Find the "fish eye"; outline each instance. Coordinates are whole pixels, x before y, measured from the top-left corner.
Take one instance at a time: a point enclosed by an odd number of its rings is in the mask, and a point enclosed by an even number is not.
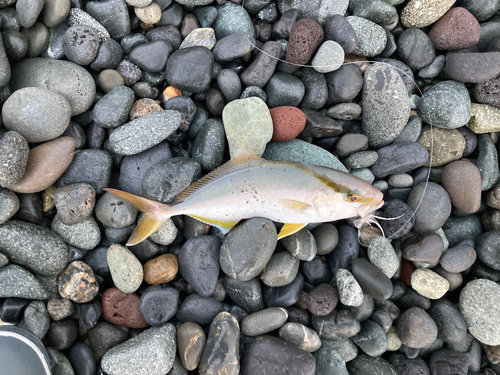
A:
[[[353,203],[358,201],[361,198],[360,195],[354,192],[349,192],[346,196],[346,200]]]

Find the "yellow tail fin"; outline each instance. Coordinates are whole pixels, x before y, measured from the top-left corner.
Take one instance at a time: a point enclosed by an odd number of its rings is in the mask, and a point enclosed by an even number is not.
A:
[[[170,217],[167,213],[170,207],[169,205],[163,204],[144,198],[122,191],[114,189],[103,189],[106,191],[114,195],[135,207],[144,214],[141,220],[130,237],[126,245],[131,246],[135,245],[142,241],[158,230],[163,223]]]

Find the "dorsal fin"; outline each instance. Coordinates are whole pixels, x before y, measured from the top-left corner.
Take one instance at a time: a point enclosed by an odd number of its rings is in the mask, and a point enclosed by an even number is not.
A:
[[[265,161],[265,160],[247,151],[240,149],[234,157],[220,167],[209,173],[191,185],[186,189],[176,198],[175,203],[182,202],[197,191],[214,181],[233,172],[244,169]]]

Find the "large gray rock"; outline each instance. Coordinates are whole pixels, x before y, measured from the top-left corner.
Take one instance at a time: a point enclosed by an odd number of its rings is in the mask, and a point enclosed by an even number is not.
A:
[[[20,266],[13,264],[0,268],[0,298],[8,298],[13,297],[31,299],[40,299],[44,300],[49,298],[49,293],[45,290],[37,279],[29,272]]]
[[[30,59],[24,59],[15,66],[12,70],[11,90],[14,91],[27,87],[33,87],[44,88],[62,95],[69,102],[71,109],[71,115],[75,116],[84,112],[93,104],[96,89],[94,80],[90,74],[82,67],[74,63],[66,61],[42,58],[32,58]]]

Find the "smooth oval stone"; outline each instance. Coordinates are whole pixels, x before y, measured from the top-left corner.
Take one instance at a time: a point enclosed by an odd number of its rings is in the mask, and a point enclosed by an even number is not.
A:
[[[206,335],[202,328],[197,323],[188,322],[181,325],[177,330],[177,340],[179,353],[180,358],[185,369],[192,371],[196,369],[204,351],[206,340]]]
[[[321,345],[321,341],[317,333],[313,330],[299,323],[294,323],[290,322],[283,325],[280,329],[278,333],[279,337],[284,340],[299,347],[299,348],[308,352],[314,352],[318,350]]]
[[[415,28],[411,28],[403,31],[399,37],[397,43],[399,54],[405,63],[411,68],[415,70],[420,70],[430,65],[434,60],[436,56],[436,53],[429,37],[422,30]]]
[[[211,80],[211,75],[213,63],[213,55],[207,48],[199,46],[178,50],[171,54],[167,61],[166,68],[166,78],[169,84],[179,89],[195,93],[202,92],[208,89],[209,84]]]
[[[472,163],[466,160],[461,161],[456,161],[449,164],[444,168],[442,176],[442,182],[443,186],[447,191],[450,197],[451,203],[459,210],[464,213],[474,213],[479,209],[481,202],[481,175],[479,169]],[[466,179],[462,178],[467,175]]]
[[[159,72],[164,69],[168,58],[172,52],[173,48],[170,43],[160,40],[142,44],[139,45],[132,50],[129,55],[130,61],[142,69],[148,72]]]
[[[69,60],[80,65],[89,65],[95,58],[99,49],[99,36],[97,30],[91,27],[84,25],[73,25],[65,32],[62,43],[64,53]]]
[[[32,274],[22,267],[14,264],[8,264],[1,268],[0,269],[0,297],[3,298],[12,298],[10,297],[33,299],[39,299],[44,300],[48,299],[50,294]]]
[[[305,300],[308,309],[313,315],[318,316],[325,316],[331,313],[337,305],[339,298],[337,290],[333,286],[329,284],[324,283],[319,285],[310,292],[308,294]]]
[[[238,280],[247,281],[252,279],[260,274],[267,264],[273,253],[277,243],[277,234],[275,226],[268,219],[253,218],[240,225],[235,228],[225,237],[220,250],[220,265],[225,274]]]
[[[342,340],[356,335],[360,330],[360,322],[356,320],[352,313],[347,310],[333,310],[330,314],[320,317],[313,315],[311,317],[312,326],[319,335],[323,341],[330,340]]]
[[[305,229],[284,238],[280,241],[286,249],[295,257],[301,260],[306,261],[310,261],[315,257],[316,253],[316,242],[313,235]]]
[[[340,302],[345,306],[352,306],[356,307],[362,305],[364,299],[363,292],[359,284],[352,274],[352,273],[345,269],[340,268],[335,272],[335,277],[337,285],[339,298]]]
[[[79,374],[85,375],[89,375],[93,374],[96,370],[96,361],[91,349],[87,344],[83,343],[77,343],[70,348],[67,353],[67,357],[71,364],[74,370]]]
[[[465,341],[467,334],[467,324],[464,318],[457,308],[452,303],[446,299],[434,301],[428,313],[438,327],[439,335],[444,341],[451,344]]]
[[[415,215],[415,223],[412,229],[419,233],[433,232],[441,228],[451,214],[451,202],[445,189],[439,185],[433,182],[423,182],[412,189],[407,202],[408,206],[415,211],[418,205],[420,206]]]
[[[68,61],[40,58],[34,58],[30,59],[25,59],[20,62],[13,68],[12,73],[11,89],[14,91],[27,87],[36,87],[42,89],[47,89],[64,97],[71,107],[71,116],[75,116],[84,112],[92,106],[95,93],[95,84],[91,75],[83,68],[78,65]]]
[[[306,122],[306,117],[303,111],[295,107],[287,106],[280,107],[276,107],[269,110],[272,120],[273,125],[272,140],[275,141],[287,141],[293,139],[301,133],[305,126]]]
[[[466,49],[474,46],[479,42],[481,30],[478,20],[466,9],[461,7],[456,7],[447,12],[432,28],[429,33],[429,37],[432,41],[435,48],[441,50],[455,50]]]
[[[56,215],[51,224],[51,229],[56,233],[68,244],[84,250],[92,250],[98,245],[101,239],[101,232],[94,218],[90,216],[78,223],[70,225],[63,224]]]
[[[285,308],[279,307],[272,307],[256,312],[245,317],[241,323],[241,332],[248,336],[259,336],[270,332],[283,326],[289,316]]]
[[[135,98],[134,92],[131,88],[124,86],[117,86],[110,91],[95,104],[93,111],[93,120],[100,126],[106,128],[115,128],[126,123],[128,119],[129,113]]]
[[[315,367],[314,357],[309,353],[285,341],[278,338],[267,336],[255,338],[255,340],[246,351],[243,360],[243,364],[241,371],[241,375],[254,375],[268,373],[272,373],[278,375],[284,375],[291,372],[306,375],[313,375],[315,371]],[[283,363],[288,363],[284,367]]]
[[[480,83],[496,77],[500,74],[500,52],[486,52],[482,53],[478,52],[463,53],[459,52],[451,53],[446,56],[446,63],[443,71],[449,78],[459,82],[476,83]]]
[[[438,299],[442,297],[449,289],[449,282],[444,278],[432,271],[427,269],[416,269],[411,275],[411,285],[414,290],[421,295],[427,298],[432,299]]]
[[[340,44],[340,45],[346,53],[352,53],[356,46],[356,35],[353,28],[343,15],[338,14],[334,14],[327,19],[324,28],[324,40],[332,40]]]
[[[370,320],[366,320],[361,323],[361,331],[350,339],[356,344],[367,354],[374,357],[382,354],[387,351],[388,344],[386,335],[382,327],[378,324]]]
[[[384,237],[380,236],[374,238],[370,243],[367,250],[367,254],[368,258],[372,264],[380,269],[387,277],[392,278],[397,271],[400,265],[400,261],[393,247],[388,239]]]
[[[500,173],[496,165],[498,162],[498,153],[494,144],[491,138],[486,134],[481,134],[478,138],[478,148],[479,154],[477,159],[476,164],[481,174],[482,186],[482,191],[488,190],[495,186],[500,176]]]
[[[119,344],[127,339],[127,333],[115,326],[107,322],[99,321],[96,326],[89,331],[89,338],[90,344],[97,361],[100,361],[106,352],[115,345]]]
[[[152,326],[161,326],[168,322],[172,318],[174,317],[177,312],[178,307],[179,293],[177,290],[166,285],[154,285],[149,287],[142,293],[139,304],[139,310],[142,316],[147,323]]]
[[[110,349],[104,356],[101,363],[102,369],[109,374],[120,374],[127,375],[144,373],[144,368],[150,374],[166,374],[172,367],[174,362],[176,350],[176,341],[175,343],[176,330],[173,324],[168,323],[160,327],[153,327],[142,332],[136,336]]]
[[[68,250],[66,245],[62,239],[47,229],[33,224],[20,221],[11,220],[0,226],[0,247],[4,253],[9,256],[10,260],[19,264],[31,271],[41,275],[56,275],[60,273],[66,265],[68,254]]]
[[[321,73],[326,73],[337,70],[342,64],[344,60],[344,51],[341,46],[341,45],[336,42],[330,40],[326,40],[320,47],[316,53],[312,61],[312,65],[315,70]]]
[[[148,327],[148,323],[144,319],[139,310],[140,298],[136,293],[125,294],[117,288],[109,288],[102,294],[102,302],[103,318],[107,321],[113,324],[125,327],[134,328],[144,328]]]
[[[3,224],[13,216],[14,216],[19,209],[20,205],[19,199],[15,193],[9,190],[5,189],[0,189],[0,224]],[[4,262],[6,257],[4,255]]]
[[[450,0],[440,1],[430,1],[422,5],[422,3],[416,0],[410,0],[404,8],[400,16],[402,25],[407,28],[423,28],[435,22],[439,19],[450,9],[454,2]]]
[[[254,86],[261,88],[267,84],[274,72],[278,61],[277,59],[281,56],[282,48],[276,41],[267,41],[261,49],[264,53],[258,54],[254,61],[244,70],[240,77],[241,80],[247,87]]]
[[[314,355],[316,362],[316,370],[315,374],[320,375],[334,374],[343,375],[348,375],[345,363],[343,357],[335,350],[331,348],[323,346],[316,351]]]
[[[163,284],[172,281],[176,275],[178,271],[178,264],[177,257],[173,254],[163,254],[155,258],[148,260],[144,266],[144,281],[151,285]]]
[[[319,73],[315,70],[311,68],[303,68],[302,75],[301,79],[305,87],[305,93],[300,105],[303,108],[308,108],[316,110],[322,108],[326,102],[328,98],[328,89],[325,77],[322,73]]]
[[[300,263],[300,260],[295,257],[288,252],[282,251],[283,252],[274,253],[266,264],[262,278],[263,284],[273,287],[278,287],[286,285],[292,282],[295,278],[297,274]]]
[[[180,112],[173,110],[164,110],[164,111],[148,114],[125,124],[114,130],[109,137],[111,147],[118,155],[134,155],[149,149],[163,141],[177,130],[181,124],[182,116]]]
[[[351,261],[359,256],[360,246],[358,239],[358,235],[356,229],[349,225],[345,224],[338,227],[338,245],[328,254],[327,259],[332,273],[334,273],[340,268],[349,269],[351,265]]]
[[[384,300],[389,298],[392,294],[393,288],[389,278],[377,267],[368,262],[366,259],[358,258],[352,260],[352,273],[365,293],[375,298]]]
[[[231,157],[234,157],[240,148],[261,157],[265,149],[266,145],[271,139],[273,132],[273,121],[271,115],[267,106],[261,99],[253,97],[254,98],[241,99],[235,100],[227,104],[224,108],[222,115],[223,122],[226,135],[229,145]]]
[[[99,291],[99,287],[93,271],[87,264],[81,261],[74,261],[69,264],[59,275],[57,280],[59,293],[61,297],[66,298],[78,303],[84,303],[93,300]]]
[[[458,307],[464,318],[467,323],[467,327],[470,333],[483,344],[493,346],[500,345],[500,340],[498,319],[499,315],[498,312],[500,308],[498,301],[498,297],[500,294],[500,286],[496,283],[490,280],[484,279],[477,279],[468,283],[461,292]]]
[[[91,69],[99,72],[108,69],[114,69],[118,65],[121,60],[124,51],[118,42],[113,39],[109,39],[103,42],[102,42],[95,58],[90,65]]]
[[[363,108],[363,117],[362,121],[363,131],[368,137],[371,147],[379,147],[387,145],[397,138],[405,126],[409,118],[410,110],[410,102],[403,81],[398,73],[393,67],[383,64],[376,64],[369,67],[365,73],[365,81],[362,92]],[[390,125],[380,126],[389,117],[390,119]]]
[[[216,34],[217,39],[221,39],[231,34],[238,32],[242,32],[250,38],[255,38],[254,29],[249,15],[245,9],[241,6],[230,2],[216,6],[217,15],[212,26]]]
[[[402,244],[402,255],[405,259],[416,262],[423,262],[433,264],[438,262],[444,250],[444,244],[442,238],[436,233],[431,233],[431,232],[406,239]]]
[[[42,142],[54,139],[61,135],[66,129],[69,123],[71,113],[71,109],[67,100],[61,95],[55,92],[40,88],[34,87],[26,87],[15,91],[7,100],[2,107],[2,120],[5,127],[10,130],[14,130],[18,132],[30,143]]]
[[[471,100],[467,89],[464,84],[454,81],[443,81],[434,86],[423,95],[418,108],[419,114],[423,121],[437,127],[447,129],[455,129],[467,124],[471,116]]]
[[[55,298],[48,301],[47,307],[47,311],[50,316],[53,320],[58,321],[63,319],[73,314],[74,310],[74,307],[71,301],[67,299],[55,299]]]
[[[103,1],[86,3],[85,11],[91,16],[107,30],[113,39],[120,39],[129,34],[130,34],[130,20],[126,3],[124,1],[112,0],[105,0]]]
[[[95,214],[97,218],[103,225],[113,228],[124,228],[135,223],[138,211],[132,206],[126,203],[121,199],[110,193],[106,192],[98,201],[95,207]]]
[[[193,288],[197,293],[203,297],[210,297],[215,291],[219,273],[219,256],[220,242],[216,236],[199,236],[188,240],[183,246],[178,256],[179,267],[179,271],[182,276]]]
[[[498,128],[498,122],[500,118],[500,110],[492,106],[493,105],[472,103],[471,110],[471,116],[470,121],[465,125],[470,129],[476,134],[480,134],[490,132],[496,132]]]
[[[237,280],[229,277],[224,277],[224,287],[229,298],[237,305],[242,307],[247,313],[251,314],[261,310],[264,308],[264,303],[260,283],[256,278],[246,281]]]
[[[328,265],[324,257],[317,256],[309,262],[302,263],[300,267],[300,271],[303,275],[306,282],[309,284],[316,286],[322,283],[327,283],[331,281],[332,275]]]
[[[387,41],[387,36],[385,31],[382,27],[367,19],[355,16],[350,16],[346,18],[356,34],[356,46],[353,52],[354,54],[366,57],[373,57],[378,55],[385,49]]]
[[[0,186],[8,186],[16,183],[22,178],[25,173],[29,154],[29,148],[27,140],[22,135],[15,131],[6,131],[0,138]]]
[[[49,341],[52,349],[61,350],[67,349],[74,343],[78,336],[78,327],[77,323],[72,319],[68,318],[61,321],[51,323],[50,328],[48,334]]]
[[[381,178],[393,174],[408,172],[424,164],[428,160],[429,154],[425,148],[420,144],[416,142],[402,142],[400,143],[394,143],[391,145],[380,148],[378,151],[379,156],[376,162],[371,168],[371,170],[376,177]]]
[[[195,293],[188,296],[179,307],[176,316],[177,319],[182,322],[193,322],[200,325],[204,325],[210,323],[223,309],[222,304],[213,297],[202,297]]]
[[[337,246],[339,238],[338,230],[335,226],[331,224],[325,223],[312,230],[311,234],[312,233],[315,239],[317,251],[317,255],[326,255],[333,251],[333,249]]]
[[[431,344],[436,340],[438,333],[438,328],[436,324],[426,311],[419,307],[412,307],[402,313],[397,322],[397,334],[403,344],[413,348],[423,348]]]
[[[295,139],[285,142],[269,142],[267,145],[262,157],[267,160],[300,162],[302,163],[323,166],[347,172],[347,170],[343,164],[334,156],[329,152],[319,147],[299,139]]]
[[[444,165],[461,158],[465,149],[465,139],[459,131],[455,129],[430,128],[432,127],[425,125],[422,130],[417,142],[425,147],[429,152],[429,159],[423,166],[429,166],[432,158],[432,167],[436,167]]]
[[[220,89],[228,102],[239,98],[241,94],[242,89],[241,88],[241,82],[237,73],[229,69],[224,69],[218,73],[217,78],[217,82]]]
[[[242,57],[246,55],[253,50],[255,41],[253,38],[249,38],[242,32],[236,32],[228,35],[223,38],[218,40],[213,49],[213,53],[215,61],[224,62],[231,61],[237,58]]]
[[[366,149],[368,145],[368,137],[364,134],[357,134],[349,133],[342,136],[339,140],[336,146],[336,151],[339,157],[346,157],[357,152],[362,151]]]
[[[291,74],[280,72],[275,72],[269,80],[266,87],[266,92],[268,99],[267,103],[270,108],[282,106],[298,106],[303,98],[305,93],[305,87],[301,80]]]
[[[495,270],[500,271],[500,260],[498,246],[500,242],[500,234],[496,231],[489,231],[479,235],[476,239],[476,243],[477,255],[480,261],[489,267],[493,268]]]
[[[298,273],[294,280],[290,283],[284,286],[278,287],[272,287],[265,285],[263,289],[263,296],[265,304],[269,307],[289,307],[299,301],[304,285],[304,279],[302,275]]]
[[[111,275],[111,276],[116,287],[125,293],[134,293],[139,287],[143,280],[143,269],[141,264],[132,252],[125,247],[118,244],[114,244],[107,249],[107,260]]]

